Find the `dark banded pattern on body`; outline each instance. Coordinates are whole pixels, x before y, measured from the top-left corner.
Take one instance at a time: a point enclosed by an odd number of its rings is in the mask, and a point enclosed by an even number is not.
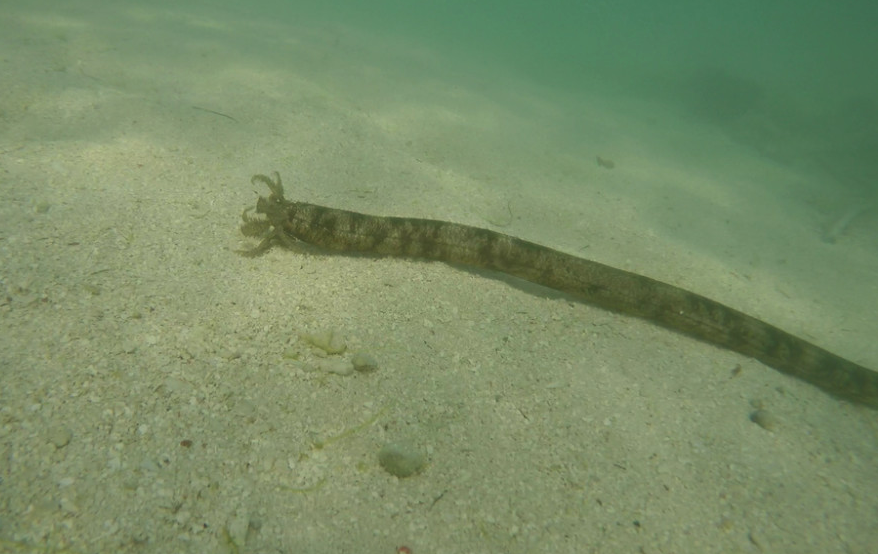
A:
[[[268,197],[259,197],[256,209],[265,219],[250,218],[245,211],[242,232],[252,237],[261,233],[263,242],[247,254],[259,255],[275,242],[288,243],[299,241],[333,251],[428,259],[501,272],[563,292],[583,302],[623,314],[638,317],[691,337],[752,357],[775,369],[813,384],[836,396],[878,409],[878,373],[843,358],[760,320],[705,297],[650,278],[570,255],[541,245],[489,230],[437,220],[376,216],[285,200],[279,174],[273,180],[263,175],[253,176],[253,182],[266,184],[272,192]]]

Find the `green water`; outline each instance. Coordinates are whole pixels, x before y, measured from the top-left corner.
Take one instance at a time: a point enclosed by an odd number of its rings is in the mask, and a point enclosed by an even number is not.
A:
[[[795,1],[714,3],[678,0],[671,2],[633,1],[578,2],[563,0],[536,3],[489,1],[412,2],[388,0],[375,2],[273,2],[254,8],[284,18],[311,18],[315,21],[343,23],[373,34],[392,37],[433,50],[460,67],[462,75],[476,75],[482,65],[503,66],[532,81],[568,92],[601,92],[664,100],[720,126],[784,161],[809,163],[836,176],[839,186],[870,188],[878,179],[878,59],[877,8],[870,2]],[[761,120],[759,127],[771,126],[794,144],[778,148],[778,136],[767,137],[747,118]]]

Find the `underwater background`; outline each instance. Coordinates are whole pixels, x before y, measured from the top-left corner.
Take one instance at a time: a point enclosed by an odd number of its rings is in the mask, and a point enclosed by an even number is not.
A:
[[[379,215],[437,219],[487,228],[682,287],[747,313],[868,368],[878,369],[878,207],[877,9],[869,2],[532,2],[464,1],[282,2],[35,0],[0,7],[0,552],[173,552],[498,552],[872,552],[878,541],[878,412],[838,399],[743,356],[489,272],[415,260],[335,255],[315,249],[273,248],[260,257],[241,256],[259,241],[242,233],[267,186],[253,175],[279,173],[287,199]]]
[[[501,66],[523,80],[569,94],[625,95],[658,101],[716,125],[765,154],[831,174],[840,188],[874,189],[878,120],[876,101],[878,75],[868,69],[874,64],[878,41],[873,30],[878,13],[868,2],[740,2],[718,5],[681,1],[659,3],[635,1],[607,2],[551,1],[537,5],[530,2],[397,2],[277,2],[255,10],[266,9],[282,18],[312,18],[316,21],[347,25],[380,36],[396,38],[438,54],[457,70],[459,79],[478,82],[482,68]]]

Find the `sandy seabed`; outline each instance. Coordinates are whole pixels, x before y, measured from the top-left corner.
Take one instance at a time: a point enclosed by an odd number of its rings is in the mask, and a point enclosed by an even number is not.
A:
[[[878,412],[840,401],[747,358],[543,291],[438,263],[297,253],[276,249],[254,260],[234,253],[253,244],[238,232],[241,211],[255,202],[252,174],[280,171],[290,198],[377,214],[436,218],[487,227],[682,286],[750,313],[866,366],[878,369],[878,235],[874,221],[860,221],[833,245],[821,240],[821,228],[847,201],[819,178],[775,162],[666,106],[623,96],[566,97],[493,68],[454,67],[433,52],[345,28],[123,3],[102,11],[83,1],[53,9],[36,3],[3,9],[0,116],[0,512],[0,550],[43,553],[142,552],[394,552],[403,544],[420,553],[493,552],[833,552],[868,553],[878,542]],[[378,371],[342,376],[318,370],[327,356],[298,337],[323,329],[343,334],[348,349],[330,362],[364,351],[378,360]],[[387,443],[409,443],[429,460],[421,474],[400,480],[381,470],[376,453]],[[770,430],[749,421],[757,407],[774,418]],[[595,163],[596,155],[614,161],[613,169]]]

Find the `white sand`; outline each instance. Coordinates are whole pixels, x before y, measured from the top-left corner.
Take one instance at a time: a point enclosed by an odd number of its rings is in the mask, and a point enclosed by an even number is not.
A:
[[[438,54],[340,28],[257,20],[233,14],[142,8],[52,10],[35,4],[5,8],[0,25],[0,281],[5,289],[0,315],[0,550],[22,552],[393,552],[402,544],[419,553],[488,552],[870,552],[878,542],[878,412],[842,402],[749,359],[690,340],[651,325],[438,263],[296,254],[278,249],[254,260],[233,253],[252,244],[237,232],[240,212],[255,202],[250,175],[280,170],[291,198],[371,213],[438,218],[487,227],[513,214],[501,231],[683,286],[753,314],[869,367],[878,368],[878,250],[873,235],[851,233],[834,246],[821,241],[819,202],[833,195],[820,180],[776,164],[663,106],[625,98],[566,98],[490,68],[451,69]],[[296,340],[300,332],[335,328],[381,363],[378,372],[345,377],[304,371],[315,354]],[[377,451],[389,441],[413,441],[430,459],[423,474],[399,481],[378,468]],[[780,421],[771,432],[747,418],[760,405]],[[612,171],[596,165],[597,155],[615,161]],[[287,349],[302,351],[303,361],[283,357]]]

